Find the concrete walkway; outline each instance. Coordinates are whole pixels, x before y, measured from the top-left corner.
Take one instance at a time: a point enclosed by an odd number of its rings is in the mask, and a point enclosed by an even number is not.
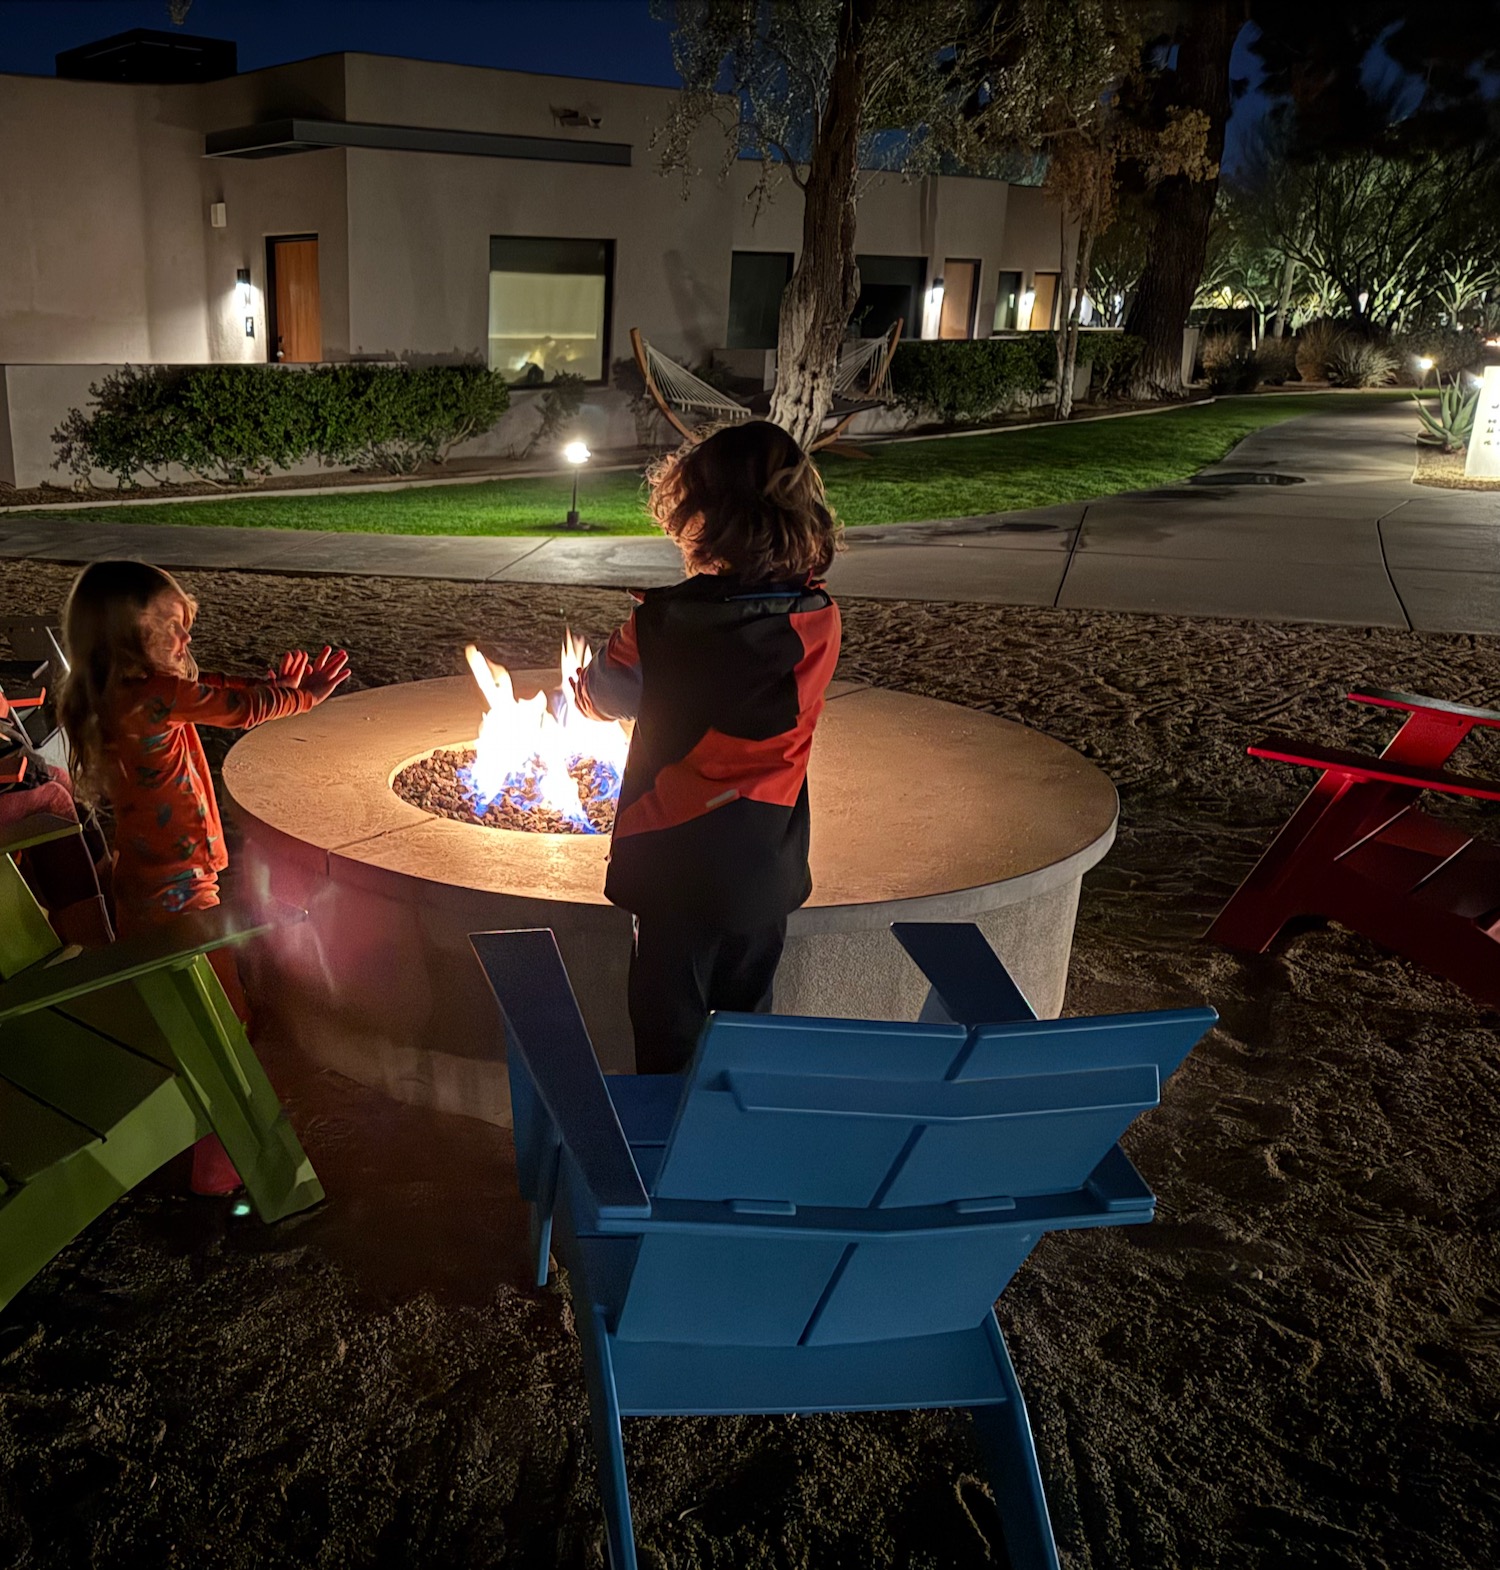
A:
[[[1445,491],[1411,484],[1413,414],[1399,403],[1362,413],[1302,416],[1251,435],[1214,469],[1167,488],[1024,512],[849,530],[849,549],[829,575],[835,592],[851,597],[972,602],[1395,627],[1438,632],[1500,633],[1500,493]],[[456,580],[634,587],[674,581],[680,576],[675,548],[657,537],[414,537],[180,525],[100,524],[0,517],[0,557],[77,562],[117,555],[139,556],[172,568],[427,577]],[[1234,483],[1246,474],[1287,477],[1297,484]]]

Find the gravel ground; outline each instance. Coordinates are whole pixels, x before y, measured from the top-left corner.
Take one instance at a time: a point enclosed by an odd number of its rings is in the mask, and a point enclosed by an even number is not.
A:
[[[1029,1402],[1060,1546],[1069,1570],[1127,1567],[1490,1567],[1500,1562],[1500,1059],[1495,1016],[1449,985],[1339,929],[1313,928],[1252,959],[1209,948],[1198,936],[1308,783],[1298,772],[1244,759],[1243,745],[1267,727],[1342,745],[1379,745],[1392,722],[1340,699],[1362,681],[1477,703],[1500,697],[1500,652],[1486,639],[977,607],[847,602],[844,674],[985,709],[1044,728],[1096,760],[1120,786],[1119,844],[1084,884],[1067,1012],[1213,1003],[1223,1016],[1127,1143],[1161,1201],[1154,1226],[1045,1239],[999,1308]],[[183,1197],[170,1169],[103,1217],[0,1316],[0,1566],[598,1567],[600,1540],[583,1393],[566,1289],[525,1287],[505,1139],[479,1123],[400,1109],[334,1076],[310,1074],[266,1044],[264,1051],[333,1199],[317,1213],[267,1230]],[[630,1427],[632,1484],[646,1566],[931,1569],[1004,1563],[962,1418],[917,1414],[854,1418],[649,1421]],[[194,646],[205,667],[251,668],[287,644],[346,643],[363,684],[460,672],[467,640],[516,665],[551,659],[564,621],[599,639],[628,607],[614,592],[194,573],[186,580],[205,606]],[[18,611],[55,606],[71,573],[45,564],[10,563],[6,598]],[[1462,766],[1500,774],[1500,749],[1482,737]]]

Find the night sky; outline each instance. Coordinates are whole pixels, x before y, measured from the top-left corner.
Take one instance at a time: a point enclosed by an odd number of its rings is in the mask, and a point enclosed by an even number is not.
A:
[[[331,52],[358,51],[566,75],[663,85],[675,85],[667,27],[651,18],[649,0],[194,0],[183,31],[235,40],[242,72]],[[0,0],[0,72],[51,76],[58,51],[136,27],[171,29],[166,0]],[[1229,128],[1225,162],[1230,168],[1267,104],[1253,89],[1237,106]],[[1260,72],[1243,36],[1232,61],[1232,74],[1255,83]]]
[[[356,51],[641,83],[675,85],[667,28],[651,19],[649,0],[193,0],[183,32],[235,40],[242,71],[333,52]],[[0,71],[51,76],[58,51],[137,27],[172,30],[165,0],[0,0]]]

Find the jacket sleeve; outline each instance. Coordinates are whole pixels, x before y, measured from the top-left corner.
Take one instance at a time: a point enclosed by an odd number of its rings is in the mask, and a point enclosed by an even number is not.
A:
[[[247,681],[230,685],[212,676],[194,681],[167,676],[152,677],[150,689],[145,696],[148,719],[155,724],[192,724],[244,730],[268,721],[304,712],[314,707],[314,696],[302,690],[266,682]]]
[[[605,721],[635,718],[639,711],[642,686],[642,676],[637,641],[635,618],[635,614],[612,635],[601,654],[581,671],[578,682],[578,708],[586,718]]]

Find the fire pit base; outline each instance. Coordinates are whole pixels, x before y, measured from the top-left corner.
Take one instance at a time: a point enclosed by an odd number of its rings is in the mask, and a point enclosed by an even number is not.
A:
[[[554,931],[605,1068],[629,1071],[633,1051],[624,1003],[631,920],[601,899],[607,836],[510,832],[431,816],[394,795],[390,782],[402,768],[438,747],[463,748],[476,732],[480,700],[472,681],[462,678],[357,693],[243,738],[226,760],[225,785],[244,836],[241,883],[308,910],[309,921],[257,946],[244,960],[258,1006],[311,1059],[406,1101],[508,1123],[509,1104],[496,1011],[466,939],[470,931],[546,926]],[[888,932],[892,921],[974,920],[1001,953],[1040,1015],[1055,1016],[1062,1006],[1080,878],[1108,849],[1115,831],[1116,793],[1101,772],[1064,745],[1024,727],[941,702],[837,682],[818,733],[812,764],[814,898],[793,916],[774,1001],[778,1013],[915,1018],[926,984]],[[535,690],[550,678],[545,671],[516,674],[518,691]]]

